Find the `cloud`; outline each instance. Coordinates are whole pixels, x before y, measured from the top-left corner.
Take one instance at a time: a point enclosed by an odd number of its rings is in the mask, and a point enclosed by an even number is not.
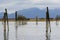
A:
[[[9,13],[11,13],[12,11],[12,13],[16,11],[17,9],[17,11],[20,10],[26,9],[29,8],[36,7],[42,9],[46,8],[47,6],[51,9],[53,9],[60,8],[60,0],[6,0],[8,1],[4,0],[0,0],[0,11],[4,11],[5,8],[7,8]]]

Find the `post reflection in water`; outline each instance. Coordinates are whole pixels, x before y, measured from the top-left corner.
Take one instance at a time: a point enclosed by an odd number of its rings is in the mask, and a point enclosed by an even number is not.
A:
[[[17,40],[18,37],[17,36],[18,31],[17,33],[18,29],[18,26],[16,21],[15,26],[16,31],[15,32],[16,36],[16,40]]]
[[[50,30],[47,28],[46,29],[46,40],[50,40],[51,34]],[[47,25],[47,27],[48,27],[48,26]]]
[[[4,40],[9,40],[9,24],[6,25],[6,22],[4,20]],[[6,27],[7,27],[7,28],[6,29]],[[6,36],[6,34],[7,34],[7,35]]]
[[[6,24],[4,20],[4,40],[6,40]]]
[[[46,21],[46,40],[50,40],[51,32],[49,21]]]
[[[51,32],[49,33],[46,32],[46,40],[50,40],[51,34]]]

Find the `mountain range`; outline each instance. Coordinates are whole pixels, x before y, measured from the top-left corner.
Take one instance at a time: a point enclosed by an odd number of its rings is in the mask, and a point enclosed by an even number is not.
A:
[[[37,8],[33,7],[35,8],[23,9],[25,10],[19,10],[17,11],[18,15],[22,15],[28,18],[35,18],[37,16],[40,18],[45,18],[46,16],[46,9],[41,9]],[[50,18],[55,18],[57,16],[55,15],[60,15],[60,9],[49,9]],[[15,13],[12,13],[7,15],[9,16],[7,17],[11,18],[15,18]],[[4,12],[0,12],[0,18],[2,18],[4,14]]]

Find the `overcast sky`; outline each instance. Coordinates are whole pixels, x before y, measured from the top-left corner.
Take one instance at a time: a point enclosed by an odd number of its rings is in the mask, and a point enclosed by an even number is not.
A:
[[[0,12],[4,11],[5,7],[6,8],[8,9],[8,13],[12,13],[16,11],[25,9],[29,8],[36,7],[40,9],[43,9],[47,7],[47,6],[51,9],[55,9],[60,8],[60,0],[0,0]]]

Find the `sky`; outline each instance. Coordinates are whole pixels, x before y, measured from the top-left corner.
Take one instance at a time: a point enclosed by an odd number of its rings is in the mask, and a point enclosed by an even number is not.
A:
[[[4,12],[4,9],[7,8],[9,14],[10,13],[14,13],[16,11],[26,9],[34,7],[36,7],[40,9],[43,9],[47,7],[48,5],[49,9],[59,9],[60,7],[60,0],[0,0],[0,12]]]

